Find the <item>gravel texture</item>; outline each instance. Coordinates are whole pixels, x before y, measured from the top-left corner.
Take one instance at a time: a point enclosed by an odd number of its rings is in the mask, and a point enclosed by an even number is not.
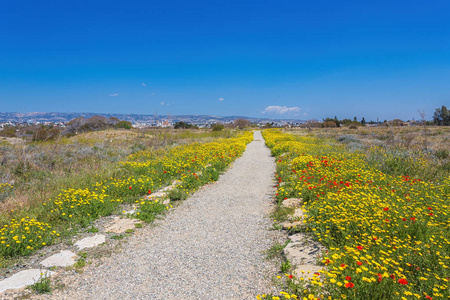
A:
[[[270,291],[270,274],[275,274],[276,268],[271,262],[266,260],[263,252],[273,245],[277,233],[269,230],[271,223],[267,216],[270,210],[272,196],[274,192],[273,181],[275,163],[259,131],[254,133],[255,140],[248,145],[246,151],[216,183],[204,187],[167,214],[163,220],[156,221],[158,226],[149,226],[137,231],[124,246],[122,251],[86,267],[84,273],[62,279],[66,286],[61,290],[55,290],[52,296],[44,296],[56,299],[255,299],[257,294]]]

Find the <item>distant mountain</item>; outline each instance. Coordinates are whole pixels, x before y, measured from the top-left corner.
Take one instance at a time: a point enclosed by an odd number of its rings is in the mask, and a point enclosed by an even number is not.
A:
[[[128,114],[95,113],[71,113],[49,112],[40,112],[18,113],[0,112],[0,123],[12,122],[13,123],[65,123],[75,118],[82,116],[88,118],[95,115],[99,115],[107,117],[115,117],[121,120],[129,121],[136,125],[147,126],[155,124],[164,120],[167,120],[171,123],[182,121],[194,124],[201,125],[211,124],[219,122],[224,123],[230,123],[237,119],[243,118],[255,123],[271,123],[273,122],[279,124],[294,123],[302,123],[305,121],[292,119],[255,118],[243,116],[222,116],[200,115],[176,115],[172,116],[162,115],[150,115]]]

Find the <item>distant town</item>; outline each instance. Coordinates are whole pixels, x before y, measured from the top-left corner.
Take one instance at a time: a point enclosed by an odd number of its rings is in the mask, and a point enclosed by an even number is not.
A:
[[[291,126],[298,126],[306,122],[305,120],[285,119],[255,118],[240,116],[227,116],[195,115],[149,115],[127,114],[88,113],[71,113],[49,112],[10,113],[0,112],[0,127],[22,124],[35,125],[53,125],[63,127],[70,121],[79,117],[89,118],[95,116],[103,116],[107,118],[116,118],[122,120],[131,122],[134,128],[157,127],[171,127],[178,122],[183,122],[194,125],[200,128],[208,127],[218,123],[225,124],[231,124],[237,119],[245,119],[258,126],[263,126],[268,123],[275,127],[290,125]]]

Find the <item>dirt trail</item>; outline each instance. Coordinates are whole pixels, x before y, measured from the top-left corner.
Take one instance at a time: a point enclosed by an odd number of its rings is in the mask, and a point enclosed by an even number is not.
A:
[[[257,294],[268,290],[270,285],[269,276],[275,273],[274,266],[264,258],[263,252],[271,246],[276,233],[268,231],[270,220],[265,217],[269,211],[270,197],[274,193],[273,182],[275,163],[259,131],[254,133],[255,140],[249,144],[243,156],[237,159],[231,168],[215,183],[205,187],[186,200],[158,223],[157,227],[148,226],[131,237],[122,251],[102,260],[100,264],[96,264],[86,267],[83,274],[64,278],[65,288],[54,292],[50,298],[56,299],[254,299]]]

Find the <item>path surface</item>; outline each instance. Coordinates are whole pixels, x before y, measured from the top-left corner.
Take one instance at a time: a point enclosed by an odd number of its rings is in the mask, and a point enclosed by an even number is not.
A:
[[[274,274],[274,266],[264,259],[263,251],[267,250],[273,243],[273,237],[269,231],[270,221],[265,217],[269,211],[270,195],[274,192],[273,185],[274,161],[259,131],[254,133],[255,140],[248,145],[246,151],[218,181],[200,190],[167,215],[164,220],[159,221],[157,227],[148,226],[132,237],[121,252],[104,259],[100,265],[87,267],[84,273],[70,278],[63,290],[54,292],[54,299],[241,299],[255,299],[256,294],[268,291],[269,273]]]

